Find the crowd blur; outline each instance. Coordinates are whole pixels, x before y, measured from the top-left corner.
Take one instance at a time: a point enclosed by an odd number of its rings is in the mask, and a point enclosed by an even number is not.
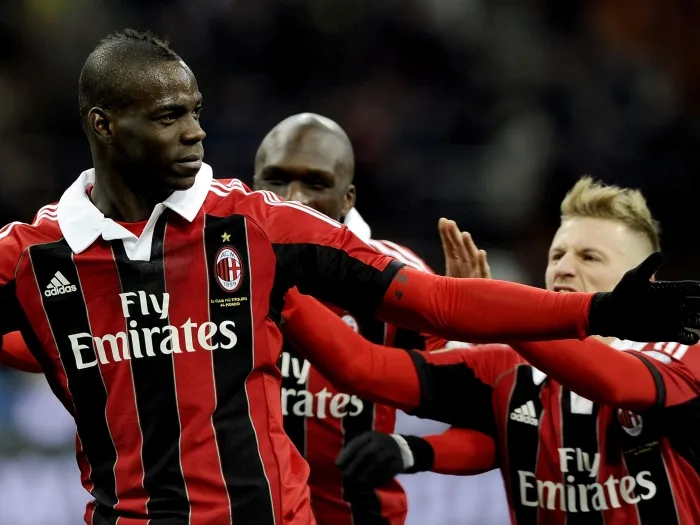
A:
[[[664,228],[663,245],[668,258],[663,277],[696,277],[700,251],[694,240],[700,145],[698,121],[700,74],[699,0],[304,0],[18,0],[0,3],[0,223],[31,219],[37,208],[56,199],[79,172],[90,167],[89,151],[77,117],[77,78],[84,59],[102,35],[124,27],[148,28],[169,38],[174,48],[194,70],[204,97],[205,159],[220,177],[237,177],[250,183],[255,148],[269,129],[286,116],[308,110],[334,118],[350,134],[357,160],[358,207],[376,236],[405,244],[425,258],[439,273],[443,267],[436,227],[440,215],[454,219],[488,250],[495,277],[540,285],[549,242],[558,222],[558,204],[567,188],[584,172],[611,182],[643,188]],[[73,454],[75,426],[39,378],[0,371],[0,525],[72,525],[79,521],[87,494],[80,488]],[[410,524],[497,525],[508,523],[501,482],[497,472],[473,480],[424,474],[405,478],[410,503]],[[428,433],[431,423],[406,419],[403,430]]]

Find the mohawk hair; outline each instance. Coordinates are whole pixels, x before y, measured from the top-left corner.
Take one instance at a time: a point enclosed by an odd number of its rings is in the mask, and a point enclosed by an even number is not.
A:
[[[569,191],[563,200],[560,207],[562,219],[576,217],[606,219],[622,223],[632,230],[646,237],[654,251],[660,250],[660,224],[654,219],[640,190],[609,185],[596,181],[591,176],[584,176]]]
[[[132,29],[125,29],[110,34],[100,41],[88,57],[80,73],[78,89],[78,99],[81,118],[84,124],[90,109],[97,106],[107,109],[123,109],[131,99],[128,87],[133,86],[135,79],[143,78],[151,67],[159,62],[181,61],[180,57],[172,50],[167,41],[148,31],[139,31]]]

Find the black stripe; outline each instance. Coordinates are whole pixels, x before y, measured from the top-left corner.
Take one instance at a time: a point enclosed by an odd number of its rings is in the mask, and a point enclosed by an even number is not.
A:
[[[635,352],[629,352],[629,355],[635,356],[643,362],[652,374],[656,387],[656,398],[655,405],[658,407],[664,407],[666,403],[666,390],[664,382],[660,372],[658,370],[648,359],[639,353]]]
[[[423,335],[413,330],[397,327],[396,329],[396,333],[393,344],[391,346],[408,350],[426,350],[426,341]],[[383,341],[372,341],[378,344],[383,344]]]
[[[300,384],[298,378],[304,366],[305,360],[291,345],[284,341],[279,363],[280,370],[282,374],[282,403],[284,418],[284,430],[301,455],[305,457],[307,444],[306,437],[306,418],[304,410],[309,405],[313,406],[313,402],[307,402],[305,396],[309,396],[308,387],[308,374],[305,381]]]
[[[633,436],[628,433],[616,422],[618,435],[627,468],[630,476],[634,478],[636,483],[635,494],[641,498],[637,505],[641,525],[675,525],[679,523],[675,507],[671,485],[666,470],[661,452],[661,441],[662,434],[666,434],[663,421],[664,411],[650,410],[642,414],[642,426],[640,435]],[[648,495],[652,494],[648,488],[643,485],[653,483],[655,492],[652,498],[644,499]]]
[[[213,418],[220,454],[222,468],[232,507],[233,523],[237,525],[273,525],[275,521],[270,489],[260,456],[255,431],[248,411],[265,407],[250,407],[244,384],[253,367],[253,330],[251,278],[246,220],[243,216],[234,215],[222,218],[205,216],[205,241],[209,281],[210,319],[218,328],[213,338],[212,345],[226,345],[232,342],[221,332],[222,323],[228,323],[228,329],[234,332],[237,339],[233,348],[219,348],[213,352],[217,403]],[[228,292],[217,284],[215,272],[217,253],[226,246],[234,249],[238,255],[243,271],[242,279],[236,291]],[[265,435],[260,435],[261,440],[270,439]]]
[[[381,502],[375,490],[371,487],[349,482],[343,478],[343,497],[350,505],[350,510],[355,524],[378,525],[389,525],[388,520],[381,515]],[[353,410],[349,410],[347,415],[340,420],[343,433],[343,439],[342,448],[353,439],[374,428],[374,422],[375,404],[366,400],[362,400],[363,407],[359,413],[353,415]],[[385,324],[366,314],[361,317],[356,317],[359,332],[367,340],[381,344],[384,338]]]
[[[122,240],[111,241],[119,276],[122,293],[134,294],[126,297],[134,303],[128,306],[129,317],[126,319],[132,342],[137,335],[142,357],[138,357],[135,346],[131,344],[131,364],[136,402],[143,438],[142,454],[144,470],[144,487],[150,497],[147,506],[150,517],[157,518],[188,517],[190,509],[183,472],[180,463],[180,427],[172,353],[166,354],[161,351],[161,343],[164,339],[163,328],[170,324],[168,317],[164,318],[154,309],[154,300],[162,310],[166,288],[164,266],[164,242],[168,211],[159,218],[154,228],[150,261],[132,261],[127,257]],[[148,355],[144,330],[155,329],[150,337],[154,349]]]
[[[357,315],[374,315],[391,283],[404,264],[393,260],[382,272],[352,257],[341,249],[313,244],[273,244],[277,260],[276,278],[281,289],[287,289],[296,285],[301,292],[344,308]]]
[[[0,318],[0,339],[3,334],[11,332],[18,329],[21,323],[22,310],[16,295],[16,282],[13,280],[0,286],[0,308],[3,314]]]
[[[190,525],[190,521],[189,518],[179,517],[167,517],[163,518],[154,518],[147,520],[148,525]],[[102,513],[96,512],[91,525],[112,525],[116,522],[112,520],[116,520],[116,516],[112,514]]]
[[[598,469],[603,456],[599,455],[597,425],[599,405],[593,404],[592,414],[572,414],[571,399],[571,391],[562,388],[561,397],[562,439],[564,448],[572,449],[567,464],[568,472],[562,472],[568,509],[566,525],[592,525],[603,524],[603,516],[601,511],[594,508],[590,489],[584,489],[583,497],[579,485],[586,487],[597,482],[597,472],[592,472],[598,456]]]
[[[540,398],[540,393],[543,383],[538,385],[534,383],[532,376],[532,367],[521,365],[516,369],[511,397],[507,410],[506,440],[507,458],[509,473],[508,478],[511,485],[511,500],[514,513],[516,518],[515,522],[521,525],[537,524],[538,516],[538,492],[536,480],[538,448],[539,442],[539,422],[542,416],[542,404]],[[537,424],[514,420],[511,416],[515,410],[521,411],[521,407],[529,402],[533,402]]]
[[[444,422],[455,426],[477,430],[493,437],[498,435],[492,407],[492,387],[478,379],[473,370],[464,364],[456,364],[436,366],[428,363],[423,355],[417,351],[408,351],[415,365],[421,387],[421,405],[411,414],[424,418]],[[460,399],[470,399],[469,411],[458,408]]]
[[[68,385],[75,408],[75,419],[85,455],[91,466],[90,478],[94,484],[92,494],[100,507],[112,509],[117,502],[114,472],[117,455],[110,433],[105,413],[107,394],[97,362],[86,306],[76,267],[72,259],[72,252],[67,243],[62,240],[53,243],[33,246],[29,249],[31,260],[44,309],[53,333],[68,380]],[[55,295],[45,295],[46,288],[59,270],[71,285]],[[78,369],[78,355],[83,365],[90,365]],[[115,523],[116,519],[106,521],[111,525]],[[99,304],[91,307],[99,309]],[[25,329],[24,334],[31,333]]]

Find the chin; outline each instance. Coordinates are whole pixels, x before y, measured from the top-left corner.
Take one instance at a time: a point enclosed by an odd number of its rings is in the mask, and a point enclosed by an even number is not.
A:
[[[195,182],[196,178],[196,174],[191,176],[185,177],[180,176],[176,177],[171,177],[166,180],[164,185],[168,191],[183,191],[192,188]]]

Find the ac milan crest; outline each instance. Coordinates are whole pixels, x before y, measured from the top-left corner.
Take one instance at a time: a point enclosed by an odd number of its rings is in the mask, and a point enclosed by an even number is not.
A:
[[[617,418],[618,422],[624,431],[629,435],[633,437],[637,437],[641,434],[643,426],[643,421],[641,416],[627,410],[618,409]]]
[[[243,277],[243,269],[242,260],[238,252],[233,247],[227,246],[223,246],[218,252],[216,256],[215,263],[214,272],[216,280],[220,287],[225,291],[229,293],[235,292],[241,285]]]

